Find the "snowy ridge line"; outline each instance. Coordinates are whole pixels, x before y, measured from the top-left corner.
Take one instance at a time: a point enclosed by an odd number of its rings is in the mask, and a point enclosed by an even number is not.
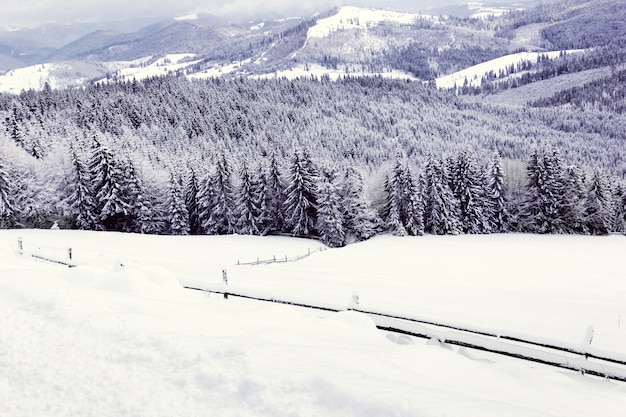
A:
[[[626,366],[626,355],[594,348],[590,345],[581,350],[581,345],[577,345],[539,337],[523,334],[505,334],[491,330],[478,327],[466,326],[443,322],[437,322],[433,320],[400,315],[374,310],[365,310],[354,308],[354,311],[377,316],[407,321],[415,323],[430,325],[477,335],[540,347],[577,355],[612,363]]]
[[[506,356],[528,361],[570,370],[593,376],[626,382],[626,369],[611,364],[626,365],[624,361],[614,353],[605,352],[601,355],[579,349],[564,347],[557,342],[546,343],[530,340],[525,340],[518,336],[503,336],[484,330],[472,330],[446,324],[441,325],[433,321],[427,322],[405,317],[357,308],[354,299],[346,307],[330,304],[316,304],[309,301],[280,299],[264,292],[244,290],[221,283],[209,285],[204,288],[185,286],[186,289],[195,290],[258,301],[262,301],[333,312],[350,310],[364,314],[371,318],[378,329],[427,339],[434,339],[443,343]],[[447,330],[439,330],[426,327],[422,324],[443,328]],[[612,363],[607,365],[598,361]],[[551,352],[545,349],[556,350]],[[590,358],[596,359],[590,362]]]
[[[306,254],[289,257],[286,254],[283,259],[282,257],[278,258],[274,255],[271,259],[260,260],[258,257],[256,261],[245,262],[241,262],[238,260],[236,265],[257,265],[264,264],[281,263],[294,262],[305,258],[315,253],[320,252],[327,250],[327,248],[322,246],[312,251],[311,252],[310,248]]]

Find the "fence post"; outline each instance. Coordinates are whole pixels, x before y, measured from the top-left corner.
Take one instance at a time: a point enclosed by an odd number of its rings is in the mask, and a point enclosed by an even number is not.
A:
[[[223,269],[222,272],[222,277],[224,286],[226,287],[228,284],[227,272],[226,269]],[[224,299],[228,299],[228,294],[225,288],[224,295]]]
[[[70,248],[72,247],[68,248],[68,256],[70,261],[72,261],[72,248]]]
[[[18,237],[18,252],[20,255],[23,254],[23,242],[21,237]]]

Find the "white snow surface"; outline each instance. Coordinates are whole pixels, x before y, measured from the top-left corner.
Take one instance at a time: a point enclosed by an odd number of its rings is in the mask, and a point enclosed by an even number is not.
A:
[[[307,38],[322,38],[326,37],[332,33],[340,30],[361,29],[367,29],[368,27],[377,25],[383,22],[387,22],[402,25],[412,25],[418,18],[434,20],[438,20],[434,16],[410,13],[399,12],[350,6],[345,6],[339,8],[337,13],[329,17],[318,20],[315,25],[310,28],[307,33]]]
[[[523,361],[461,349],[379,331],[365,315],[348,311],[333,313],[211,295],[182,289],[181,285],[199,286],[222,283],[222,271],[227,270],[228,284],[239,288],[345,307],[357,292],[360,308],[385,310],[583,344],[591,324],[594,328],[592,346],[615,352],[626,352],[626,281],[623,268],[626,237],[505,235],[405,238],[382,236],[344,248],[315,251],[321,246],[317,241],[284,237],[219,236],[173,237],[97,232],[38,230],[4,230],[0,232],[0,411],[3,417],[32,416],[423,416],[560,416],[621,415],[626,407],[626,385]],[[297,262],[239,266],[243,262],[301,255],[314,252]],[[70,246],[75,269],[34,259],[32,254],[65,261]],[[17,254],[17,238],[22,237],[24,255]]]
[[[50,74],[54,64],[46,63],[12,70],[0,75],[0,92],[18,94],[23,90],[43,90],[46,82],[48,82],[51,88],[57,88],[56,81]]]
[[[532,52],[522,52],[508,55],[484,62],[445,76],[437,77],[436,82],[437,88],[445,88],[462,87],[467,79],[468,85],[475,86],[480,86],[482,77],[492,71],[497,75],[500,70],[504,70],[512,65],[520,64],[526,61],[535,62],[541,56],[545,56],[551,59],[557,58],[561,53],[570,54],[582,53],[585,50],[568,50],[564,51]]]

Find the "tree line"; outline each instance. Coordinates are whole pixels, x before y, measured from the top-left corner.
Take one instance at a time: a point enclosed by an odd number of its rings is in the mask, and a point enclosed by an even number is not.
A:
[[[379,233],[420,236],[425,233],[443,235],[495,233],[511,232],[601,234],[625,231],[626,187],[624,183],[598,170],[588,171],[563,163],[557,149],[533,149],[527,159],[525,187],[515,192],[509,190],[499,155],[496,151],[486,165],[481,165],[467,150],[446,158],[430,155],[416,175],[416,164],[404,156],[398,156],[376,188],[368,190],[362,173],[354,168],[316,162],[307,150],[297,149],[286,160],[271,154],[251,162],[246,160],[236,163],[227,155],[220,154],[210,160],[202,170],[188,166],[169,171],[161,182],[150,183],[132,161],[115,153],[98,135],[94,135],[89,152],[82,152],[71,143],[61,181],[38,186],[57,186],[46,195],[53,197],[42,208],[26,205],[34,201],[20,192],[41,193],[34,184],[27,184],[0,159],[0,226],[5,227],[49,227],[53,222],[67,228],[180,235],[195,234],[282,234],[317,238],[332,248],[367,239]]]

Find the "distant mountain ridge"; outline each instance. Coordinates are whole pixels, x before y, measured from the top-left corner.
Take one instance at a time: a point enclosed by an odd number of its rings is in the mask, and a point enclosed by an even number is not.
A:
[[[308,19],[298,18],[254,21],[246,24],[233,23],[211,15],[194,15],[152,23],[136,31],[100,30],[91,32],[54,50],[40,62],[51,65],[15,69],[0,76],[0,91],[18,93],[23,89],[41,89],[47,84],[56,89],[105,80],[129,80],[166,75],[186,76],[191,78],[216,77],[332,77],[368,75],[431,81],[485,62],[523,51],[536,52],[602,46],[611,40],[626,39],[626,9],[616,0],[564,0],[522,10],[518,5],[479,5],[474,3],[467,7],[469,18],[400,12],[345,6]],[[20,61],[10,47],[3,47],[0,35],[0,64],[17,65]],[[480,84],[484,74],[473,74],[468,84]],[[45,51],[38,50],[31,59],[43,56]],[[495,66],[496,76],[504,68]],[[462,86],[464,78],[459,78],[458,88]]]

